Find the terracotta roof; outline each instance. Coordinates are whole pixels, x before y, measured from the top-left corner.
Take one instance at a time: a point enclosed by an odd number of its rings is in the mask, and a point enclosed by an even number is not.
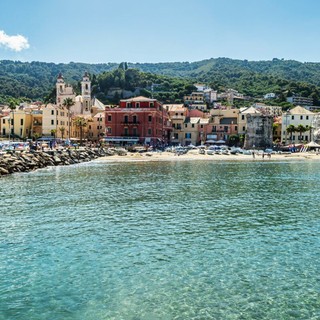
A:
[[[186,111],[187,108],[183,106],[185,105],[182,104],[167,104],[162,106],[167,109],[169,112],[172,111]]]
[[[124,99],[120,101],[129,102],[140,102],[144,101],[145,103],[145,101],[154,102],[158,100],[154,99],[153,99],[141,96],[136,97],[128,99]]]
[[[290,114],[304,114],[313,115],[314,113],[300,106],[298,106],[290,110],[289,111]]]
[[[253,107],[250,107],[245,110],[240,113],[244,114],[260,114],[262,113]]]

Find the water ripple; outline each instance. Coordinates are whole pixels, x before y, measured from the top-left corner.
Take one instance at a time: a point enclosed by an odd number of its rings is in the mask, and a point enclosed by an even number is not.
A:
[[[318,190],[320,186],[320,165],[316,162],[284,162],[216,163],[202,162],[103,163],[99,162],[68,167],[49,168],[30,173],[14,175],[2,178],[0,218],[0,320],[5,319],[320,319],[320,284],[318,251],[319,245],[319,229]]]

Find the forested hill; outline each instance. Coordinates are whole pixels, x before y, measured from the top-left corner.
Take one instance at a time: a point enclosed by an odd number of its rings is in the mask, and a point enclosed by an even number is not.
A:
[[[260,97],[269,92],[274,92],[284,97],[293,93],[313,97],[315,102],[319,104],[320,94],[320,63],[303,63],[291,60],[275,59],[271,61],[257,61],[237,60],[225,58],[218,58],[192,62],[152,63],[127,63],[128,67],[144,71],[135,74],[136,86],[153,81],[165,82],[173,85],[179,84],[181,93],[184,86],[197,82],[205,82],[213,88],[221,91],[227,88],[232,88],[252,97]],[[62,72],[66,81],[76,85],[86,70],[97,79],[96,86],[96,92],[103,100],[104,94],[108,88],[100,88],[101,80],[110,79],[110,73],[118,68],[118,64],[113,63],[101,64],[91,64],[77,63],[59,64],[39,62],[26,62],[4,60],[0,62],[0,103],[11,97],[26,97],[32,99],[43,99],[50,94],[55,86],[57,75]],[[117,77],[111,84],[121,83]],[[180,80],[172,81],[170,77],[186,79]],[[171,95],[169,100],[177,98],[177,95]],[[161,75],[159,78],[149,74]],[[135,83],[131,81],[130,85],[134,87]],[[181,85],[181,81],[187,82]]]
[[[320,63],[308,62],[304,63],[292,60],[287,60],[274,58],[273,60],[265,61],[257,61],[239,60],[227,58],[215,58],[194,62],[180,62],[158,63],[146,63],[128,64],[143,71],[173,76],[190,77],[200,78],[209,81],[211,80],[212,73],[221,72],[221,73],[225,72],[231,76],[235,76],[239,73],[247,72],[268,75],[294,81],[305,82],[319,86],[320,86]]]

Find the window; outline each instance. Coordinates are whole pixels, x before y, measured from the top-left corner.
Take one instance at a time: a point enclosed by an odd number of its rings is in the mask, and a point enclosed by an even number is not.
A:
[[[125,127],[124,130],[124,135],[127,136],[128,136],[128,134],[129,132],[127,127]]]
[[[301,120],[303,120],[303,116],[301,114],[300,119]]]
[[[185,138],[187,139],[191,139],[191,133],[185,133]]]
[[[192,124],[192,128],[196,127],[194,126],[196,125]]]
[[[107,127],[107,133],[110,134],[112,133],[112,131],[111,127]]]
[[[242,130],[245,131],[246,130],[245,127],[244,125]]]
[[[5,119],[4,120],[3,118],[2,123],[5,124]]]
[[[91,125],[88,126],[89,130],[91,130]]]
[[[22,136],[23,131],[21,127],[20,130],[20,136]]]
[[[241,118],[243,120],[245,120],[245,115],[242,115]]]
[[[151,101],[149,106],[152,108],[154,107],[154,103],[152,102]]]
[[[127,102],[126,104],[126,108],[130,108],[131,106],[130,102]]]
[[[235,128],[236,132],[238,129],[238,127],[236,125]]]
[[[125,115],[124,118],[124,123],[128,123],[129,122],[128,119],[129,119],[128,115]]]
[[[228,126],[224,126],[224,132],[228,132]]]
[[[51,125],[54,125],[54,120],[51,120]]]
[[[148,117],[148,121],[151,122],[152,122],[152,116],[150,114]]]
[[[152,129],[150,127],[148,130],[148,135],[152,135]]]
[[[203,125],[200,125],[200,128],[203,129]]]
[[[189,127],[188,126],[187,122],[185,125],[185,128]]]
[[[306,116],[306,120],[309,120],[309,116]]]
[[[133,136],[137,136],[138,134],[137,133],[137,129],[135,126],[133,129]]]
[[[291,119],[294,120],[294,116],[292,116]]]
[[[137,123],[137,116],[135,114],[133,117],[133,123]]]
[[[140,108],[140,103],[138,101],[136,104],[136,108]]]
[[[110,115],[108,115],[108,122],[111,122],[112,120],[112,116]]]
[[[54,110],[51,110],[51,115],[54,115]]]
[[[23,126],[23,119],[20,119],[20,125]]]

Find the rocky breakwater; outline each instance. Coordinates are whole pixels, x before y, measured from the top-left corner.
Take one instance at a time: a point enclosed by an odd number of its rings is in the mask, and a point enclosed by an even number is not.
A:
[[[115,151],[110,149],[92,149],[84,148],[86,149],[68,150],[54,150],[30,152],[8,152],[0,155],[0,176],[20,172],[27,172],[50,166],[67,165],[75,164],[83,162],[87,162],[100,157],[116,154],[120,154]]]

